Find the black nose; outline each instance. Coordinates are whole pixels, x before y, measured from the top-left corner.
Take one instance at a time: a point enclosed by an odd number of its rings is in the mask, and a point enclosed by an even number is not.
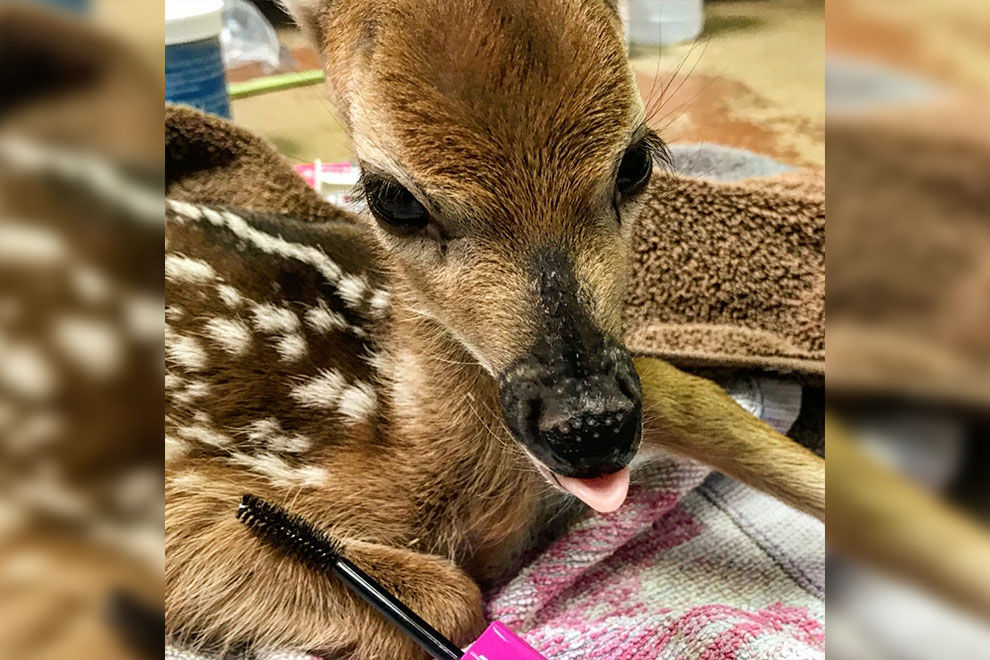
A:
[[[506,371],[500,383],[503,414],[511,431],[539,460],[556,473],[569,477],[590,478],[612,473],[626,466],[636,453],[641,435],[641,393],[638,377],[626,352],[618,347],[613,347],[601,355],[593,372],[575,373],[564,363],[542,364],[536,359],[522,360]]]

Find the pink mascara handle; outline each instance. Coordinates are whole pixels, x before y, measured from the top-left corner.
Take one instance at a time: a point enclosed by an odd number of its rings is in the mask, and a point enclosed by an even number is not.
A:
[[[499,621],[494,621],[486,630],[467,650],[461,660],[547,660],[544,657]]]

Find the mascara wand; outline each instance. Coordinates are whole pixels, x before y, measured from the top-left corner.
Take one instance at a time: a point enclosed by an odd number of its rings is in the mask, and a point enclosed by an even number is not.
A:
[[[277,546],[295,558],[313,568],[326,574],[333,573],[353,591],[404,632],[436,660],[460,660],[477,656],[466,656],[460,648],[440,633],[363,571],[343,556],[343,548],[340,543],[305,520],[253,495],[243,495],[236,516],[259,537]]]

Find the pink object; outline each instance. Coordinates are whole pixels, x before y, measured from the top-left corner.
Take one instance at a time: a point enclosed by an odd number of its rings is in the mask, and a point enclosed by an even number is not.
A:
[[[318,161],[314,163],[295,164],[294,169],[311,187],[318,188],[318,183],[325,183],[353,186],[356,181],[360,171],[358,167],[348,162],[325,163]],[[319,172],[319,182],[316,177]]]
[[[630,482],[630,468],[626,467],[617,472],[590,479],[581,479],[556,475],[558,483],[566,490],[584,502],[598,513],[610,513],[616,511],[626,499]]]
[[[543,656],[499,621],[494,621],[485,631],[466,651],[463,660],[546,660]]]

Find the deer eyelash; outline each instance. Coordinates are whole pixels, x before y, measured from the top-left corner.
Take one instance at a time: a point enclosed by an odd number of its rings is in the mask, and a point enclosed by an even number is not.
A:
[[[651,157],[655,167],[659,166],[666,172],[671,172],[673,168],[673,162],[671,153],[667,144],[654,130],[648,128],[639,143]]]

